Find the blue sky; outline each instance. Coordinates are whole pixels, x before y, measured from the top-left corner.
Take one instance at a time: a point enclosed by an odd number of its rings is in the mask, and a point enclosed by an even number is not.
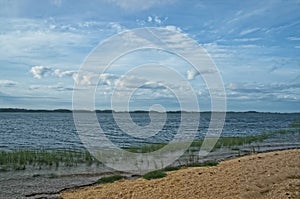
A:
[[[80,1],[55,0],[47,1],[30,0],[16,1],[0,0],[0,107],[11,107],[41,109],[72,108],[72,94],[74,82],[79,68],[89,53],[102,41],[111,36],[126,30],[145,27],[165,27],[178,30],[195,40],[209,53],[221,73],[227,96],[227,109],[231,111],[245,111],[249,110],[279,112],[300,112],[300,13],[300,0],[232,1],[188,1],[172,0],[158,1],[150,0],[146,1],[130,0],[102,0]],[[102,81],[104,85],[98,87],[96,95],[96,109],[109,109],[111,90],[120,84],[118,80],[133,62],[137,65],[146,58],[172,66],[188,79],[197,94],[201,110],[210,110],[210,102],[209,93],[199,74],[188,78],[190,69],[187,65],[177,58],[170,55],[155,52],[135,55],[129,55],[126,60],[119,60],[119,64],[107,71],[107,73],[97,78]],[[149,70],[145,82],[147,86],[138,90],[134,95],[130,103],[131,109],[148,109],[151,104],[160,104],[168,110],[178,109],[178,105],[172,93],[166,89],[162,89],[158,82],[151,81],[161,72]],[[139,80],[132,76],[128,84]],[[178,91],[184,93],[184,88]],[[122,110],[122,106],[115,109]],[[89,78],[95,78],[92,74]]]

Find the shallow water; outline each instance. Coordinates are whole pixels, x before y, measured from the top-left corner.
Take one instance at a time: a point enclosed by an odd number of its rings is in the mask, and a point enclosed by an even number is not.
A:
[[[49,149],[62,149],[67,148],[76,149],[84,147],[79,137],[74,124],[72,113],[51,113],[47,112],[31,113],[18,112],[16,113],[6,113],[2,112],[0,115],[0,150],[22,148]],[[299,120],[299,114],[256,113],[227,113],[224,127],[221,136],[242,136],[259,134],[266,131],[289,128],[290,123]],[[133,144],[153,143],[168,142],[172,140],[178,129],[181,124],[181,117],[180,113],[171,113],[167,114],[166,122],[157,134],[145,139],[133,137],[122,131],[116,123],[111,113],[97,113],[98,120],[107,137],[111,141],[118,146],[129,146]],[[197,129],[196,138],[204,137],[207,131],[210,119],[210,113],[200,113],[200,123]],[[142,127],[148,125],[151,121],[148,113],[132,113],[131,117],[134,122]],[[188,136],[189,131],[189,126],[195,125],[195,113],[189,113],[186,121],[183,125],[186,130],[185,135]],[[126,115],[122,113],[118,113],[124,126],[127,125]]]

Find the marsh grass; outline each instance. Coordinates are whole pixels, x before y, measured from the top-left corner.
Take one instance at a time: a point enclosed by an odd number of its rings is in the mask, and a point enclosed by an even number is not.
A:
[[[189,167],[209,167],[216,166],[220,163],[214,160],[208,160],[210,161],[201,162],[203,163],[196,162],[186,165]]]
[[[166,176],[167,175],[164,171],[160,170],[155,170],[150,172],[149,172],[144,175],[143,174],[143,178],[148,180],[162,178]]]
[[[179,170],[186,167],[211,167],[216,166],[220,163],[214,160],[210,160],[201,163],[197,162],[192,162],[183,166],[175,166],[177,167],[171,166],[167,167],[162,170],[156,170],[149,172],[144,175],[143,174],[143,178],[148,180],[162,178],[166,176],[167,176],[167,174],[166,172],[170,171],[174,171]]]
[[[14,150],[12,151],[0,151],[0,172],[15,170],[25,170],[27,166],[31,165],[32,166],[40,169],[44,166],[57,168],[61,166],[73,167],[79,164],[86,164],[87,166],[96,165],[98,166],[102,163],[98,161],[86,150]],[[264,132],[258,135],[238,137],[220,137],[217,141],[213,149],[214,150],[222,148],[229,148],[232,150],[240,151],[240,146],[247,145],[252,143],[261,142],[275,135],[283,135],[291,133],[296,133],[300,134],[298,123],[292,123],[291,126],[295,126],[295,128],[286,129],[282,129],[273,131]],[[125,150],[136,153],[147,153],[155,151],[160,149],[167,145],[166,143],[162,143],[158,144],[148,144],[142,146],[130,147],[125,148]],[[201,140],[194,141],[188,149],[185,154],[189,158],[185,164],[186,165],[198,162],[198,156],[195,158],[192,153],[199,151],[202,145],[204,140],[200,139]],[[176,151],[177,147],[181,147],[184,143],[173,143],[169,144],[170,148],[168,149]]]
[[[180,167],[169,166],[167,167],[166,167],[162,170],[167,171],[175,171],[180,169]]]
[[[220,163],[214,160],[210,160],[205,162],[204,162],[199,165],[203,167],[209,167],[216,166]]]
[[[96,183],[97,184],[111,183],[119,180],[124,179],[124,176],[118,175],[113,175],[111,176],[103,177],[99,179]]]
[[[221,137],[219,138],[214,146],[213,150],[219,149],[222,148],[230,148],[233,150],[239,150],[239,146],[241,146],[257,142],[261,142],[277,134],[281,134],[282,135],[292,133],[300,133],[299,130],[295,129],[280,129],[278,130],[264,132],[258,135],[245,136],[237,137]],[[167,145],[167,143],[159,143],[157,144],[148,144],[141,146],[135,146],[124,148],[126,150],[130,152],[139,153],[147,153],[155,151],[160,149]],[[201,140],[194,141],[189,148],[188,151],[194,151],[199,150],[202,145],[204,141],[204,139],[199,139]],[[174,149],[177,147],[175,146],[181,144],[179,143],[172,143],[173,146],[174,144]]]
[[[299,128],[300,128],[300,121],[295,121],[291,123],[290,126],[290,127]]]
[[[54,150],[16,150],[14,151],[0,151],[0,171],[19,170],[25,170],[28,165],[35,167],[41,168],[43,166],[54,167],[65,166],[69,167],[76,166],[79,164],[84,164],[91,165],[94,163],[99,163],[88,151],[84,151]]]

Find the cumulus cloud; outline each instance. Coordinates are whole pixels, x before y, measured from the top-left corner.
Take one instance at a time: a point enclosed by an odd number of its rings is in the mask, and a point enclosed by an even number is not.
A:
[[[122,76],[122,77],[116,80],[115,83],[116,87],[119,91],[119,89],[123,90],[121,89],[132,88],[136,88],[146,83],[146,80],[144,79],[133,76]]]
[[[136,76],[120,76],[120,78],[116,79],[113,87],[110,87],[111,91],[113,92],[115,96],[119,96],[119,99],[118,97],[113,100],[122,101],[124,95],[130,95],[132,99],[137,100],[158,100],[163,98],[165,99],[169,99],[174,97],[172,93],[168,88],[173,87],[175,88],[171,88],[175,93],[174,89],[179,89],[173,85],[169,85],[164,82],[150,81],[145,78],[141,78]]]
[[[199,72],[193,68],[187,71],[187,78],[188,80],[192,80],[195,79],[196,76],[199,75]]]
[[[157,25],[161,25],[163,23],[168,19],[166,18],[163,19],[157,16],[148,16],[147,21],[147,22],[152,23],[156,23]]]
[[[157,24],[161,24],[162,22],[162,20],[157,16],[155,16],[154,20]]]
[[[125,27],[120,24],[116,22],[110,22],[109,25],[111,29],[119,33],[120,32],[124,31],[127,29]]]
[[[163,82],[149,81],[148,79],[137,77],[138,76],[128,75],[124,76],[124,75],[119,76],[114,74],[108,73],[104,73],[99,75],[95,73],[89,72],[82,72],[79,74],[75,74],[74,73],[73,78],[76,84],[81,87],[90,86],[94,86],[97,84],[104,87],[101,87],[107,91],[115,91],[120,93],[129,91],[136,88],[136,89],[143,90],[163,90],[167,88],[165,86]],[[173,85],[167,85],[170,87],[175,88],[175,86]]]
[[[81,86],[89,86],[95,84],[95,83],[97,76],[97,75],[93,73],[88,73],[88,72],[84,74],[80,73],[76,73],[72,76],[74,81],[76,85]]]
[[[173,31],[182,32],[182,29],[176,26],[170,25],[169,25],[165,27],[167,30]]]
[[[72,76],[77,72],[75,71],[69,71],[67,70],[63,71],[59,69],[54,69],[50,67],[42,66],[33,66],[30,70],[30,71],[33,75],[35,78],[40,79],[43,77],[52,76],[58,77],[60,78],[66,76]]]
[[[112,74],[108,73],[104,73],[99,75],[97,73],[85,71],[81,71],[81,73],[74,73],[72,76],[75,83],[76,84],[79,86],[89,86],[96,85],[97,83],[100,85],[102,85],[110,87],[114,87],[115,86],[117,81],[118,81],[119,76]]]
[[[101,83],[108,86],[112,86],[116,83],[115,82],[119,77],[117,75],[106,73],[102,73],[104,74],[100,74],[99,78],[100,82],[99,80],[100,84],[101,84]]]
[[[166,21],[167,21],[168,17],[161,17],[153,15],[149,15],[145,20],[136,19],[138,20],[136,20],[139,25],[144,26],[147,24],[149,24],[159,26],[163,25]]]
[[[43,77],[48,75],[48,74],[53,72],[53,69],[49,68],[51,67],[39,66],[36,66],[32,67],[30,71],[33,75],[35,78],[40,79]]]
[[[199,71],[194,68],[190,68],[192,69],[187,70],[187,78],[188,80],[192,80],[196,78],[195,77],[201,74],[211,74],[217,72],[216,70],[212,69],[203,69]]]

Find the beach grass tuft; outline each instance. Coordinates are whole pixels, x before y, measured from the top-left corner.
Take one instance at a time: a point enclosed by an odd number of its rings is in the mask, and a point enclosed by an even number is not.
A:
[[[202,167],[209,167],[216,166],[220,163],[219,162],[212,160],[208,161],[207,161],[201,164]]]
[[[103,177],[99,179],[96,183],[97,184],[111,183],[119,180],[124,179],[124,176],[118,175],[113,175],[111,176]]]
[[[165,167],[164,170],[165,171],[175,171],[180,169],[180,167],[168,166],[169,167]]]
[[[156,170],[149,172],[144,175],[143,174],[143,178],[149,180],[153,179],[157,179],[165,177],[167,175],[164,171],[160,170]]]
[[[216,166],[220,163],[214,160],[208,160],[210,161],[201,162],[203,163],[198,162],[194,162],[187,165],[189,167],[209,167]]]

